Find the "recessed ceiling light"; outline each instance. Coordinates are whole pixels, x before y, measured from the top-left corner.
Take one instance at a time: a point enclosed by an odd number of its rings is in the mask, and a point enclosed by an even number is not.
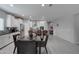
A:
[[[30,17],[31,19],[31,16]]]
[[[15,5],[11,4],[9,5],[12,7]]]
[[[32,16],[30,16],[29,17],[32,21]]]
[[[44,4],[41,5],[44,6]]]
[[[24,15],[25,14],[21,15],[24,16]]]

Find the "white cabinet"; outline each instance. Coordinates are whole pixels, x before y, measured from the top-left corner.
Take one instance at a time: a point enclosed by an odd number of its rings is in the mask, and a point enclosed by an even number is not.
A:
[[[15,27],[16,21],[14,17],[15,16],[9,15],[7,15],[7,17],[6,21],[7,19],[6,23],[7,27]]]
[[[15,44],[10,42],[13,42],[14,40],[13,39],[13,35],[18,34],[21,32],[16,32],[14,33],[8,34],[0,36],[0,48],[4,47],[4,48],[0,50],[0,54],[10,53],[11,55],[13,53],[14,45]],[[8,44],[11,43],[10,45],[9,45],[5,47],[4,46]]]
[[[22,19],[18,19],[18,22],[17,27],[19,31],[20,29],[20,24],[23,24],[23,20]]]
[[[7,27],[19,27],[21,23],[22,25],[23,21],[24,20],[17,18],[15,18],[15,17],[11,15],[7,15]]]
[[[8,35],[4,35],[0,36],[0,48],[4,46],[13,41],[12,37],[10,36],[12,35],[6,34]]]
[[[14,43],[13,43],[9,45],[1,50],[0,49],[0,54],[13,54],[14,47]]]
[[[8,34],[0,36],[0,48],[14,41],[13,39],[13,35],[18,34],[21,32],[16,32],[14,33]]]
[[[12,16],[11,15],[7,15],[6,23],[7,27],[11,27],[11,20]]]

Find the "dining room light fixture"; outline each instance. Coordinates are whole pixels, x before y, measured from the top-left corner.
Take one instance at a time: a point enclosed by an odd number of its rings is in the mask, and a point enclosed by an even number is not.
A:
[[[44,6],[44,4],[41,5]]]
[[[13,7],[15,5],[11,4],[10,3],[10,7]]]

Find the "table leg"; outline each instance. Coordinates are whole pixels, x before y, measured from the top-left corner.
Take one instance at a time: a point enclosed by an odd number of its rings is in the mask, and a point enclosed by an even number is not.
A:
[[[41,46],[39,46],[39,54],[41,54]]]
[[[39,48],[39,54],[41,54],[41,43],[40,41]]]
[[[36,55],[38,50],[37,47],[37,41],[36,43]]]

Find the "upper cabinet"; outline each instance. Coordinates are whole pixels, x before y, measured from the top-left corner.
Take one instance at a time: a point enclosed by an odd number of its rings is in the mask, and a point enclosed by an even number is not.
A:
[[[21,23],[22,25],[23,21],[23,20],[19,18],[17,18],[11,15],[7,15],[7,27],[19,27]]]
[[[13,24],[12,20],[13,22],[13,16],[11,15],[7,15],[6,24],[7,27],[12,27],[12,22]]]

